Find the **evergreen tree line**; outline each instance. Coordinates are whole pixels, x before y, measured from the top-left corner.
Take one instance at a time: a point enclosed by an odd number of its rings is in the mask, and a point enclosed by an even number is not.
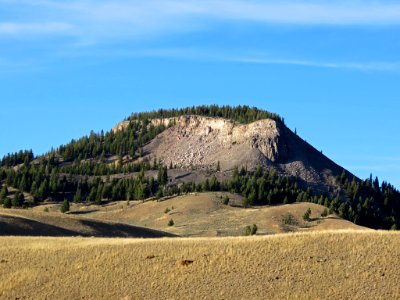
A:
[[[262,110],[255,107],[243,106],[239,106],[233,107],[229,106],[207,105],[200,106],[196,106],[177,109],[160,109],[156,111],[149,112],[133,113],[127,120],[143,120],[161,118],[171,118],[186,115],[197,115],[209,117],[219,117],[233,120],[240,123],[247,124],[259,120],[269,118],[284,123],[284,119],[277,114]]]
[[[31,162],[34,158],[34,154],[33,154],[32,150],[21,150],[18,152],[14,153],[5,155],[0,162],[0,167],[12,167],[23,163],[27,164]]]
[[[69,144],[60,146],[56,151],[52,151],[50,155],[62,157],[64,161],[78,161],[96,158],[102,161],[111,156],[117,155],[122,156],[128,155],[133,158],[138,155],[142,155],[142,146],[154,138],[160,133],[166,129],[165,125],[153,126],[148,119],[140,122],[132,122],[125,128],[115,132],[111,130],[105,134],[102,130],[100,133],[91,132],[91,134],[77,140],[72,140]]]
[[[340,216],[357,224],[365,225],[370,227],[377,228],[396,229],[400,224],[400,192],[392,185],[384,181],[380,184],[378,178],[373,179],[372,174],[369,179],[363,180],[349,179],[344,170],[341,175],[336,178],[337,182],[343,189],[345,196],[343,200],[336,199],[336,210]]]
[[[61,176],[49,162],[46,166],[24,166],[17,171],[11,169],[0,172],[0,178],[5,184],[0,195],[0,201],[4,204],[8,194],[6,186],[17,188],[21,192],[30,193],[34,198],[33,205],[50,197],[57,200],[66,198],[75,202],[91,202],[100,204],[104,201],[131,200],[142,200],[152,197],[157,198],[184,193],[214,191],[227,191],[240,194],[244,197],[243,206],[284,204],[296,202],[311,202],[326,206],[341,217],[357,224],[374,228],[394,229],[399,226],[400,216],[400,193],[391,185],[384,182],[380,185],[378,179],[361,181],[355,179],[349,180],[345,172],[336,179],[342,188],[342,195],[333,198],[326,195],[314,193],[311,188],[305,188],[296,178],[278,176],[274,169],[263,170],[260,166],[253,173],[243,169],[234,168],[232,179],[221,182],[214,176],[201,183],[186,183],[178,185],[169,184],[168,177],[168,167],[158,164],[158,173],[156,177],[146,177],[144,167],[135,177],[121,178],[79,176],[77,180],[70,176]],[[15,200],[14,203],[24,204],[24,200]]]
[[[125,174],[134,173],[138,172],[142,170],[146,171],[151,170],[158,170],[162,164],[155,158],[152,163],[148,160],[144,160],[139,162],[123,164],[122,161],[122,156],[117,163],[111,164],[103,163],[99,163],[92,161],[76,161],[70,165],[62,166],[59,168],[59,172],[71,175],[97,176],[101,176],[117,174]],[[175,167],[171,164],[170,164],[169,168],[171,169]]]

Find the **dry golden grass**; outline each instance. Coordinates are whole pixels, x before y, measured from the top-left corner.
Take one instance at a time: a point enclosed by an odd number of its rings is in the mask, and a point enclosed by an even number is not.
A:
[[[159,202],[155,201],[150,201],[143,203],[139,201],[131,201],[129,206],[124,202],[117,202],[103,207],[93,206],[80,208],[81,213],[86,210],[90,212],[84,216],[96,219],[114,221],[138,226],[147,227],[183,236],[241,236],[245,226],[256,224],[258,228],[258,234],[273,234],[291,231],[308,231],[332,229],[366,229],[333,215],[326,218],[319,218],[325,207],[311,203],[297,203],[285,205],[256,207],[245,209],[236,205],[242,203],[242,197],[234,194],[216,192],[218,193],[201,193],[181,196]],[[291,213],[298,222],[298,226],[283,226],[281,221],[282,216]],[[316,219],[311,222],[304,222],[302,218],[308,207],[312,210],[311,218]],[[223,204],[219,196],[228,195],[233,206]],[[175,225],[170,228],[167,224],[170,219],[174,220]],[[167,208],[171,210],[165,214]]]
[[[4,209],[0,208],[0,236],[10,235],[17,236],[85,236],[108,237],[157,237],[174,236],[167,233],[146,228],[108,221],[96,220],[79,216],[59,213],[59,211],[45,212],[35,209]]]
[[[0,237],[0,298],[5,299],[185,299],[370,299],[395,299],[400,297],[400,273],[398,266],[400,259],[400,233],[369,231],[327,231],[287,234],[258,237],[133,239],[4,237]]]
[[[259,235],[274,234],[292,231],[315,231],[337,229],[366,229],[332,215],[327,218],[319,218],[325,207],[311,203],[297,203],[285,205],[256,207],[245,209],[239,206],[242,201],[241,196],[228,193],[204,193],[185,195],[162,201],[129,201],[120,201],[100,206],[96,205],[71,204],[71,213],[63,214],[59,212],[60,204],[47,204],[28,209],[6,209],[0,208],[0,235],[23,235],[68,236],[129,237],[149,237],[164,236],[168,233],[186,237],[215,236],[243,236],[245,226],[257,224]],[[283,225],[282,216],[290,213],[296,220],[297,224],[293,226]],[[303,221],[302,216],[309,207],[312,211],[311,217],[314,221],[308,222]],[[221,197],[225,195],[229,196],[231,205],[223,205]],[[162,231],[153,236],[149,229]],[[168,226],[168,222],[172,218],[175,226]],[[44,212],[45,207],[48,212]]]

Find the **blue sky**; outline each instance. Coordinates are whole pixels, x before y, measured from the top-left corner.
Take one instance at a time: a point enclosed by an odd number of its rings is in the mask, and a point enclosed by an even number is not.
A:
[[[295,128],[302,137],[335,161],[362,178],[372,173],[400,187],[400,117],[400,1],[249,1],[175,0],[151,1],[66,1],[0,0],[0,156],[21,149],[31,148],[38,154],[95,130],[108,129],[132,112],[200,104],[245,104],[266,109],[281,114],[290,128]]]

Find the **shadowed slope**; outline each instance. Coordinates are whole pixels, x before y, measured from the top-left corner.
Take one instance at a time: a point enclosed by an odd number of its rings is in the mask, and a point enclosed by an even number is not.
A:
[[[174,236],[172,234],[146,228],[124,224],[79,218],[75,218],[58,214],[50,215],[42,214],[37,212],[33,213],[25,213],[28,217],[23,216],[25,212],[15,212],[14,215],[0,213],[0,235],[27,236],[84,236],[107,237],[141,237],[141,238]]]

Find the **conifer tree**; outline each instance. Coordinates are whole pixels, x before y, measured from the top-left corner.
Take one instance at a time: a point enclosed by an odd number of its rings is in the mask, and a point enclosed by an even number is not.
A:
[[[6,198],[8,194],[8,189],[6,185],[4,185],[1,190],[0,195],[0,201],[4,201]]]
[[[24,195],[20,190],[16,191],[13,198],[11,203],[13,207],[21,207],[23,205],[24,201]]]
[[[11,199],[7,197],[4,199],[3,207],[6,208],[11,208],[12,206]]]
[[[68,212],[70,210],[70,206],[69,201],[65,198],[61,206],[60,211],[63,213]]]
[[[73,199],[74,204],[75,203],[79,203],[82,202],[82,193],[80,188],[78,187]]]

